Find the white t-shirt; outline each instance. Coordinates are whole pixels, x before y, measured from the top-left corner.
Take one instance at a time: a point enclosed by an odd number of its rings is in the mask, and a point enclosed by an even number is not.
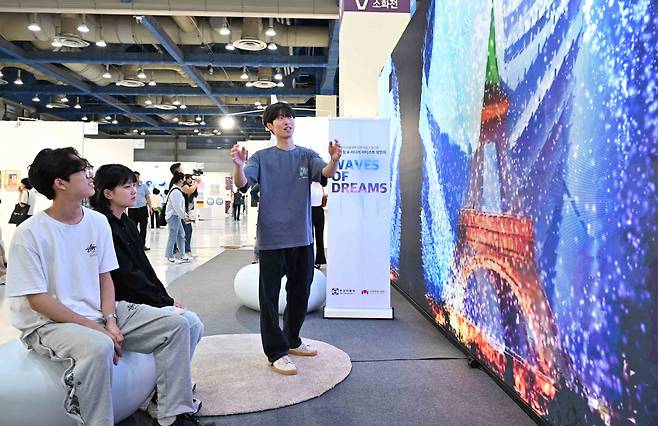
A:
[[[34,188],[30,190],[25,190],[21,195],[20,199],[20,203],[27,204],[30,206],[28,212],[28,216],[33,216],[37,198],[37,192]]]
[[[30,306],[25,295],[45,293],[56,299],[73,311],[90,319],[97,321],[102,319],[99,274],[111,271],[118,268],[110,227],[106,217],[102,214],[83,207],[83,219],[76,225],[67,225],[52,218],[44,211],[40,211],[17,227],[10,247],[11,259],[8,265],[6,287],[6,296],[11,298],[12,324],[26,335],[51,320],[34,311]]]
[[[312,182],[311,185],[311,193],[310,197],[311,201],[311,206],[315,207],[317,206],[321,206],[322,204],[322,200],[324,193],[322,185],[318,182]]]

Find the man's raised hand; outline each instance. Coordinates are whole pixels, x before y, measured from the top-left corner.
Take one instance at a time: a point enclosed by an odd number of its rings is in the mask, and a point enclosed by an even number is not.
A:
[[[333,161],[336,162],[341,158],[342,154],[342,148],[340,142],[336,139],[334,140],[329,142],[329,146],[328,151]]]
[[[236,143],[231,149],[231,158],[234,164],[238,166],[243,167],[248,157],[247,151],[245,147],[241,147]]]

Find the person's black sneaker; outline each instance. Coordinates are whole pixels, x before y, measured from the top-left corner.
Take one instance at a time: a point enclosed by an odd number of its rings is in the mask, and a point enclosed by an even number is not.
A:
[[[195,415],[191,414],[182,414],[177,416],[175,420],[170,426],[201,426],[202,424]],[[157,419],[153,419],[153,426],[161,426]]]

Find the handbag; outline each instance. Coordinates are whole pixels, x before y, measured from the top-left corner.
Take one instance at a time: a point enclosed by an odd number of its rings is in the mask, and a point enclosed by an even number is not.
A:
[[[11,224],[19,225],[28,218],[28,214],[30,206],[29,204],[22,205],[18,202],[15,206],[13,211],[10,217],[9,222]]]
[[[322,199],[321,205],[322,207],[326,207],[327,206],[327,202],[328,198],[327,194],[323,194]]]

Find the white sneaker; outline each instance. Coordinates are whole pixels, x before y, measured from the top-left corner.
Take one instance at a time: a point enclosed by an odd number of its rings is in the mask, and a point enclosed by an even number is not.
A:
[[[168,262],[174,264],[172,263],[176,263],[176,259],[173,257],[170,257],[166,258]]]
[[[295,348],[291,348],[287,351],[290,355],[301,356],[316,356],[317,354],[317,349],[310,345],[305,343],[301,343],[300,347]]]
[[[181,263],[188,263],[192,260],[188,257],[183,257],[179,259],[178,258],[177,263],[183,264]]]
[[[278,373],[284,375],[297,375],[297,369],[295,365],[292,361],[288,356],[283,356],[270,364],[271,368],[275,370]]]

